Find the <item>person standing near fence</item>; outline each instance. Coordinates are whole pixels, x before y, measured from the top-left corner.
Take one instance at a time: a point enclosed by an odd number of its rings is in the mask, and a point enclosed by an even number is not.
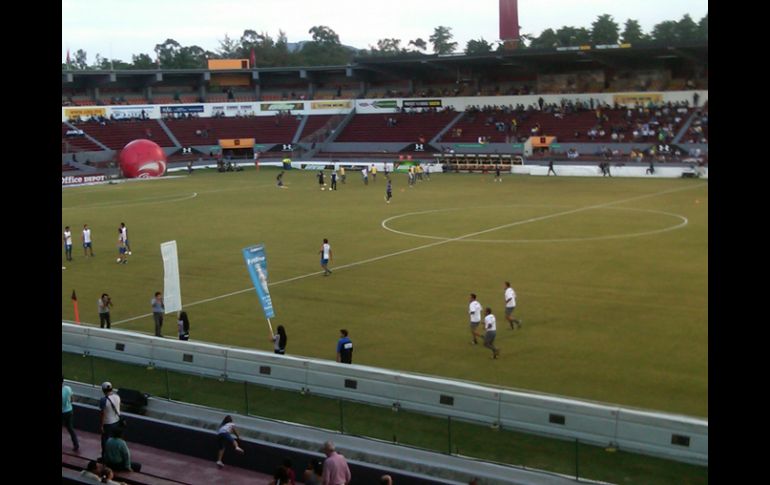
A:
[[[188,316],[186,311],[180,311],[178,319],[178,332],[179,340],[185,341],[189,340],[189,335],[190,325]]]
[[[348,485],[351,481],[351,472],[344,456],[336,452],[333,441],[326,441],[321,451],[328,457],[324,460],[322,476],[322,481],[323,485]]]
[[[100,421],[99,430],[101,434],[101,447],[102,459],[104,456],[106,443],[112,433],[112,430],[116,428],[120,419],[120,409],[121,401],[119,395],[113,392],[113,388],[110,382],[106,381],[102,383],[101,388],[104,395],[99,401],[100,415]]]
[[[283,325],[279,325],[277,328],[277,332],[275,335],[271,335],[270,341],[274,343],[274,353],[277,354],[284,355],[285,353],[287,342],[287,337],[285,329]]]
[[[100,328],[111,328],[110,307],[112,306],[111,297],[107,293],[103,293],[98,301],[98,310],[100,321]]]
[[[216,464],[220,468],[224,468],[223,458],[225,450],[228,444],[232,445],[235,451],[242,454],[244,451],[239,445],[238,441],[240,437],[231,416],[227,415],[223,420],[218,431],[217,437],[219,443],[219,447]]]
[[[72,394],[72,389],[64,383],[64,378],[62,375],[62,425],[66,427],[72,441],[74,451],[77,452],[79,449],[79,442],[73,426],[73,408],[71,400]]]
[[[351,364],[352,362],[353,345],[352,341],[348,336],[348,331],[345,329],[340,329],[340,338],[337,344],[337,354],[336,361],[342,363],[346,363]]]
[[[153,316],[155,327],[155,337],[162,337],[161,331],[163,322],[164,308],[165,308],[161,292],[156,292],[153,299],[151,301]]]

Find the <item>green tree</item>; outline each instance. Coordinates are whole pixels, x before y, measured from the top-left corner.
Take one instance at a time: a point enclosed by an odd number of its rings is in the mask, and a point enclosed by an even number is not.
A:
[[[621,39],[623,43],[632,43],[630,44],[641,42],[648,40],[647,36],[644,34],[638,21],[634,19],[627,19],[624,25],[624,29],[621,35]]]
[[[685,14],[676,24],[676,30],[677,40],[680,42],[692,42],[697,40],[698,36],[698,26],[692,19],[689,14]]]
[[[674,44],[678,42],[677,31],[677,21],[664,21],[655,25],[652,30],[651,35],[652,39],[656,42],[670,44]]]
[[[618,43],[619,35],[619,27],[610,14],[604,14],[597,17],[597,19],[592,23],[591,40],[594,45],[609,45]]]
[[[554,48],[559,45],[559,41],[555,31],[550,28],[541,32],[540,36],[536,37],[531,40],[530,47],[538,49]]]
[[[296,58],[301,64],[310,65],[334,65],[347,64],[354,53],[340,44],[339,36],[332,30],[325,26],[314,26],[308,32],[312,35],[313,41],[305,43]]]
[[[465,55],[474,55],[490,53],[493,49],[493,45],[486,41],[486,40],[482,38],[478,40],[471,39],[467,42],[465,50]]]
[[[372,49],[372,54],[377,55],[399,55],[405,52],[400,46],[401,42],[401,39],[389,38],[384,39],[377,40],[377,47]]]
[[[708,41],[708,14],[706,14],[699,22],[698,24],[697,39],[703,41]]]
[[[238,58],[238,50],[239,46],[237,42],[229,37],[226,33],[223,39],[219,41],[219,47],[216,51],[219,56],[224,59],[234,59]]]
[[[339,37],[333,30],[326,26],[314,26],[307,32],[313,35],[312,36],[313,42],[324,45],[340,45]]]
[[[173,39],[167,39],[161,44],[156,44],[155,49],[156,57],[159,61],[160,67],[167,68],[171,68],[175,65],[176,59],[182,47],[178,42]]]
[[[457,42],[451,42],[453,35],[450,27],[439,26],[434,29],[434,33],[429,37],[429,41],[433,44],[433,52],[437,54],[449,54],[454,52],[457,46]]]
[[[87,53],[81,49],[78,49],[75,53],[74,57],[71,62],[73,69],[84,70],[88,69],[87,57]]]
[[[174,61],[173,68],[178,69],[189,69],[202,68],[206,67],[207,62],[206,55],[206,51],[197,45],[187,46],[181,48]]]
[[[416,39],[410,40],[408,44],[409,46],[413,46],[416,50],[412,50],[411,52],[416,52],[425,51],[427,48],[427,43],[422,38],[418,38]]]
[[[147,54],[142,53],[138,55],[132,55],[132,63],[129,69],[152,69],[156,67],[155,63],[151,57]]]
[[[559,46],[576,46],[590,44],[591,40],[591,33],[585,28],[578,28],[570,26],[565,26],[556,31],[556,35]]]

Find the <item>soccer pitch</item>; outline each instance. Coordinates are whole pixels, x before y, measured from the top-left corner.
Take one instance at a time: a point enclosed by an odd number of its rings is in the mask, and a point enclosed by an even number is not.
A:
[[[73,262],[62,260],[62,318],[74,320],[71,293],[77,291],[82,322],[99,325],[96,301],[104,291],[112,295],[114,328],[153,333],[150,301],[155,291],[163,291],[163,268],[159,246],[163,241],[177,240],[183,304],[191,320],[191,339],[272,351],[268,328],[240,250],[257,242],[265,245],[276,325],[284,324],[288,335],[287,353],[334,360],[339,329],[348,328],[355,347],[353,363],[363,364],[702,417],[708,417],[708,183],[702,180],[539,177],[505,175],[502,183],[493,182],[494,175],[437,174],[409,189],[406,174],[393,174],[393,201],[386,205],[384,174],[364,186],[358,173],[349,169],[346,184],[338,183],[338,191],[319,190],[315,171],[286,171],[284,191],[275,186],[276,169],[230,173],[197,172],[188,176],[62,190],[62,222],[73,230]],[[471,343],[467,311],[471,291],[497,316],[500,358],[492,361],[489,349]],[[509,280],[518,295],[515,315],[524,321],[522,328],[510,331],[504,317],[503,282]],[[116,264],[119,222],[126,222],[132,253],[127,264]],[[331,276],[322,277],[318,254],[323,238],[328,238],[332,248]],[[79,240],[84,223],[92,228],[95,257],[85,258]],[[176,317],[167,314],[163,334],[176,339]]]

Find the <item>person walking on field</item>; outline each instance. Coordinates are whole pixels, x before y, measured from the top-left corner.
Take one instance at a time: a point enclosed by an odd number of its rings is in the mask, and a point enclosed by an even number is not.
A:
[[[92,243],[91,230],[86,223],[82,232],[81,238],[83,243],[84,253],[85,256],[88,256],[90,251],[90,256],[92,257],[94,256],[93,252]]]
[[[505,302],[505,318],[509,323],[511,329],[514,329],[514,323],[520,328],[522,323],[520,319],[513,318],[513,312],[516,306],[516,294],[514,290],[511,286],[510,282],[506,281],[505,284],[505,290],[504,294]]]
[[[328,269],[328,264],[332,258],[332,252],[328,239],[324,239],[322,246],[319,252],[321,256],[321,266],[324,271],[324,276],[327,276],[333,272]]]
[[[496,319],[492,312],[491,308],[487,307],[485,311],[486,316],[484,320],[485,324],[484,346],[488,348],[493,351],[493,359],[497,359],[500,353],[499,349],[494,346],[494,342],[496,335]]]
[[[475,293],[471,293],[470,296],[469,310],[470,320],[470,330],[472,334],[472,344],[477,344],[477,339],[480,335],[477,330],[480,324],[481,320],[481,313],[482,309],[481,304],[477,301],[477,297]]]

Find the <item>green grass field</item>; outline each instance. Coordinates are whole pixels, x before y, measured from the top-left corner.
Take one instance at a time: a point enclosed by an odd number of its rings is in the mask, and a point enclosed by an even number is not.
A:
[[[291,354],[333,359],[339,328],[347,328],[355,345],[354,363],[364,364],[703,417],[708,417],[707,343],[708,335],[708,183],[700,180],[624,179],[506,176],[503,183],[492,183],[492,175],[438,174],[410,189],[403,174],[394,175],[394,201],[386,206],[384,178],[365,186],[352,171],[338,192],[319,191],[314,172],[288,171],[284,178],[289,188],[283,191],[274,186],[276,169],[235,173],[196,172],[192,176],[62,190],[62,220],[74,230],[74,259],[62,273],[62,315],[74,319],[70,292],[77,290],[82,321],[98,324],[96,301],[102,292],[110,293],[115,304],[111,316],[116,328],[152,333],[152,316],[134,318],[149,313],[152,294],[164,285],[159,243],[177,240],[183,301],[191,319],[191,339],[271,351],[265,319],[256,296],[251,284],[240,249],[256,243],[265,243],[276,324],[286,326]],[[497,315],[501,359],[493,361],[489,349],[471,345],[467,321],[468,294],[472,292]],[[517,315],[525,321],[522,330],[507,330],[503,314],[503,281],[510,280],[518,295]],[[126,265],[115,264],[118,223],[126,222],[133,253]],[[323,237],[329,238],[334,254],[331,277],[321,277],[318,252]],[[87,222],[93,231],[95,258],[85,258],[79,243],[80,229]],[[175,337],[176,321],[169,314],[163,333]]]

